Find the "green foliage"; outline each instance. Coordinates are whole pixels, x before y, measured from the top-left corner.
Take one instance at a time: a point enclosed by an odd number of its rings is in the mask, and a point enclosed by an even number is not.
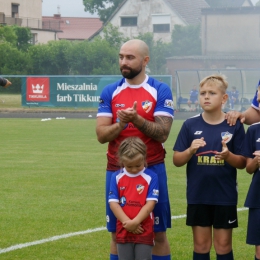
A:
[[[7,42],[5,42],[0,44],[0,58],[1,56],[0,63],[0,73],[3,74],[19,75],[23,74],[27,72],[27,54],[20,51],[16,48],[11,45]]]
[[[172,33],[172,55],[177,56],[178,56],[201,55],[201,48],[200,29],[200,25],[194,26],[195,25],[183,26],[179,25],[175,25],[173,30]]]
[[[106,1],[100,0],[83,0],[83,4],[85,7],[85,11],[87,11],[91,13],[92,14],[97,13],[101,21],[106,22],[113,13],[117,8],[123,1],[124,0],[104,0]]]
[[[15,32],[11,26],[6,26],[0,25],[0,43],[4,43],[8,42],[11,46],[16,46],[17,42],[17,36]]]
[[[68,63],[68,55],[71,51],[72,44],[70,41],[63,40],[59,41],[51,41],[46,44],[41,44],[32,46],[29,50],[30,64],[31,65],[29,74],[40,75],[44,74],[51,75],[66,75],[70,73],[70,67]]]
[[[153,39],[153,34],[151,33],[147,33],[143,34],[139,34],[137,38],[144,41],[148,45],[150,52],[150,61],[148,65],[149,70],[149,74],[158,75],[160,75],[165,74],[166,70],[166,57],[169,57],[170,49],[171,45],[165,43],[160,40],[156,42]]]
[[[30,42],[32,38],[32,34],[29,28],[25,27],[14,26],[13,28],[15,33],[16,33],[17,39],[17,46],[18,50],[27,51],[31,44]]]
[[[130,39],[126,38],[122,32],[119,32],[119,27],[114,26],[110,23],[107,24],[109,25],[107,25],[103,28],[104,38],[111,46],[116,48],[119,49],[122,44],[128,40]]]

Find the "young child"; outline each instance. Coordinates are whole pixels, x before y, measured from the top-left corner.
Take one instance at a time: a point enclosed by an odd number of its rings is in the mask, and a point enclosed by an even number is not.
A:
[[[210,250],[213,242],[215,248],[218,260],[233,260],[232,241],[232,229],[238,227],[237,212],[237,172],[236,168],[243,169],[245,166],[245,157],[238,155],[241,151],[241,145],[245,135],[244,127],[238,120],[235,126],[229,126],[225,119],[225,114],[222,110],[222,106],[226,101],[228,97],[226,91],[228,84],[224,75],[212,75],[205,78],[200,82],[199,99],[203,112],[185,121],[180,131],[173,149],[174,150],[173,161],[174,165],[178,167],[187,164],[186,170],[187,178],[187,215],[186,224],[192,227],[194,248],[193,257],[194,260],[206,260],[210,259]]]
[[[260,194],[259,190],[260,184],[260,122],[252,125],[248,128],[244,142],[243,146],[243,150],[242,154],[246,157],[246,170],[249,174],[253,174],[252,182],[249,189],[245,203],[245,206],[249,208],[248,218],[247,237],[246,243],[251,245],[255,245],[255,260],[260,260]],[[260,102],[260,85],[258,88],[257,100]]]
[[[154,238],[153,227],[154,221],[152,212],[159,196],[158,185],[158,178],[156,174],[150,170],[145,168],[146,164],[146,146],[140,138],[136,137],[129,137],[122,141],[119,147],[118,154],[119,163],[123,168],[112,175],[109,195],[108,200],[110,207],[117,219],[116,236],[117,247],[119,259],[125,260],[144,259],[152,259],[152,249],[154,244],[153,240]]]

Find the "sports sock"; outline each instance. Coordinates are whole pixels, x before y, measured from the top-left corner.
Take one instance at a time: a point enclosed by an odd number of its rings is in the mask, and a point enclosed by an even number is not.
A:
[[[193,260],[210,260],[210,253],[209,252],[207,253],[202,254],[200,253],[193,252]]]
[[[119,260],[118,255],[110,254],[110,260],[118,260],[118,258]]]
[[[217,260],[234,260],[233,253],[232,249],[231,252],[227,254],[223,255],[221,255],[217,254]]]
[[[255,255],[255,260],[259,260],[258,257],[257,259]]]
[[[163,256],[152,255],[152,260],[171,260],[171,255]]]

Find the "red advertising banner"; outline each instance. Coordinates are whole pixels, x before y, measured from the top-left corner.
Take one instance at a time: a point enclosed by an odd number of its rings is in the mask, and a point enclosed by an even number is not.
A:
[[[26,96],[26,101],[43,102],[50,101],[50,86],[49,77],[27,77]]]

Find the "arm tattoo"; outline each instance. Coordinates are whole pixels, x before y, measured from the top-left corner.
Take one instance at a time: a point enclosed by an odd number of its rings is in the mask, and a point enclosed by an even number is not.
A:
[[[161,116],[156,116],[155,118],[155,122],[150,122],[152,121],[145,120],[143,124],[139,129],[141,132],[155,140],[160,142],[162,143],[166,141],[170,132],[171,127],[173,120],[171,117]]]

